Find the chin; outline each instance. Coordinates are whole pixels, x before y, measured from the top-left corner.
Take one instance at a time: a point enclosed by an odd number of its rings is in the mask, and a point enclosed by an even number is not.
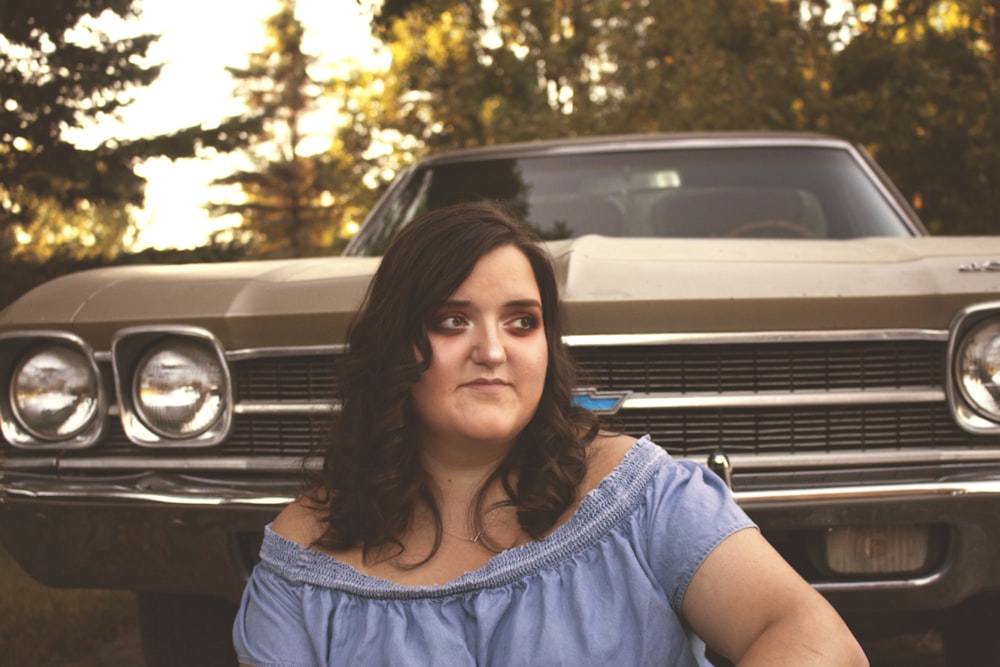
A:
[[[502,443],[515,441],[525,426],[505,424],[503,425],[491,424],[489,425],[482,425],[465,429],[462,431],[462,435],[470,440],[478,441],[486,443]]]

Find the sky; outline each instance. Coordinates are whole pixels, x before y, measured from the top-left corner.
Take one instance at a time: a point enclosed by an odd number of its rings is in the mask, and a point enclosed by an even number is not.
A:
[[[245,108],[232,94],[234,82],[224,67],[247,65],[247,54],[262,50],[264,43],[263,22],[278,9],[275,0],[139,0],[142,13],[137,23],[103,19],[97,24],[114,38],[151,32],[162,36],[149,52],[150,61],[164,63],[160,77],[150,86],[135,92],[135,101],[122,112],[120,121],[108,121],[73,138],[79,145],[92,145],[111,137],[128,138],[158,134],[202,123],[210,125],[227,116],[239,113]],[[148,180],[145,208],[136,215],[141,230],[134,249],[175,247],[186,248],[202,245],[211,231],[239,223],[237,217],[209,219],[202,207],[208,200],[222,198],[208,186],[210,179],[232,173],[233,161],[224,158],[170,161],[165,159],[149,160],[135,171]],[[320,65],[371,53],[369,20],[355,0],[297,0],[297,15],[307,29],[302,50],[321,59]]]

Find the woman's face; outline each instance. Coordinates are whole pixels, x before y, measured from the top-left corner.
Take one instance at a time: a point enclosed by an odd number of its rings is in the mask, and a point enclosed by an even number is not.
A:
[[[420,428],[420,444],[425,447],[443,447],[476,443],[509,446],[530,421],[539,403],[545,379],[548,357],[540,294],[532,268],[526,256],[514,246],[503,246],[484,255],[464,282],[428,320],[427,330],[432,352],[431,364],[412,389],[412,398]]]

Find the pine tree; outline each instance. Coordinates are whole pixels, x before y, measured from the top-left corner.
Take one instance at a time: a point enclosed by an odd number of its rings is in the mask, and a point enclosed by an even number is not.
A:
[[[302,51],[304,28],[296,16],[294,0],[284,0],[277,12],[265,22],[266,44],[264,51],[251,54],[246,68],[227,68],[237,82],[236,93],[253,113],[265,120],[252,146],[246,153],[251,167],[214,181],[215,185],[238,185],[244,201],[215,203],[209,207],[213,216],[236,213],[242,217],[242,227],[253,235],[254,254],[260,256],[298,256],[322,254],[337,244],[340,224],[345,211],[343,203],[338,197],[340,166],[336,155],[329,151],[306,153],[305,144],[311,138],[304,129],[306,116],[316,109],[324,92],[325,85],[313,79],[309,71],[316,59]],[[329,141],[335,136],[331,128]]]
[[[126,141],[108,141],[93,148],[82,149],[65,138],[68,131],[89,126],[128,105],[136,91],[156,80],[161,66],[145,64],[144,57],[157,36],[147,34],[119,40],[110,39],[92,20],[109,13],[128,20],[137,14],[136,0],[48,0],[36,3],[0,0],[0,227],[0,256],[37,242],[79,253],[81,241],[103,237],[89,244],[92,250],[120,247],[132,224],[127,207],[143,205],[145,182],[133,169],[144,159],[152,156],[191,157],[203,146],[225,152],[245,143],[258,120],[233,118],[214,128],[190,127],[162,136]]]

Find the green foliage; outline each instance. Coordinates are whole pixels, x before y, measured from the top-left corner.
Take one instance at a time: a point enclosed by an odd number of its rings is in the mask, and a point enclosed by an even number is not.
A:
[[[132,172],[131,155],[106,144],[91,150],[80,149],[62,138],[65,128],[79,128],[127,103],[130,89],[150,83],[159,74],[159,66],[138,65],[154,38],[151,34],[114,42],[100,32],[83,29],[83,37],[70,31],[82,16],[96,17],[106,10],[126,18],[134,13],[132,0],[55,0],[45,3],[4,2],[0,17],[4,61],[0,74],[0,229],[31,226],[37,205],[47,200],[71,212],[83,201],[97,205],[111,203],[142,203],[142,180]]]
[[[553,3],[548,0],[505,0],[489,15],[476,0],[386,0],[372,27],[393,55],[381,84],[385,94],[366,109],[381,138],[396,137],[394,159],[408,161],[427,151],[545,137],[655,131],[748,130],[813,130],[838,134],[868,147],[922,214],[931,230],[946,233],[998,233],[1000,226],[996,213],[1000,200],[1000,88],[997,59],[997,3],[983,0],[903,0],[893,3],[790,2],[775,0],[597,0]]]
[[[642,132],[754,129],[815,129],[829,122],[827,78],[832,52],[826,31],[802,20],[795,4],[752,0],[674,0],[667,2],[616,0],[553,3],[548,0],[507,0],[488,13],[480,2],[457,0],[399,0],[385,4],[375,23],[376,33],[392,54],[391,65],[378,82],[384,94],[369,109],[369,124],[381,129],[380,142],[392,141],[396,160],[410,161],[426,151],[555,137]]]
[[[277,13],[266,22],[267,46],[263,52],[250,54],[248,67],[228,69],[237,82],[236,93],[263,123],[253,135],[253,146],[246,151],[252,168],[238,171],[213,182],[220,185],[239,185],[243,195],[243,201],[214,203],[209,207],[212,215],[238,213],[242,218],[242,228],[252,233],[256,256],[298,256],[324,254],[345,241],[339,234],[340,222],[348,212],[343,195],[345,162],[335,153],[305,154],[303,144],[308,139],[303,130],[304,117],[316,107],[323,93],[323,86],[310,76],[309,70],[315,59],[302,51],[303,26],[296,17],[294,0],[285,0]]]
[[[74,248],[81,254],[116,253],[134,230],[129,207],[143,205],[145,182],[134,170],[137,164],[151,156],[190,157],[206,147],[225,152],[245,144],[260,122],[253,118],[233,118],[214,128],[190,127],[162,136],[127,141],[109,141],[92,148],[80,148],[66,139],[66,131],[87,127],[118,112],[132,100],[136,91],[153,82],[160,73],[159,64],[146,64],[145,57],[156,36],[147,34],[113,41],[90,20],[110,13],[126,20],[136,14],[136,0],[49,0],[39,3],[0,1],[0,179],[0,257],[16,252],[50,256],[53,247]],[[101,243],[80,243],[81,239],[99,238]]]
[[[995,6],[980,2],[949,3],[912,1],[900,3],[893,11],[884,7],[859,28],[858,34],[837,56],[832,78],[833,100],[831,130],[865,144],[918,209],[928,228],[937,233],[960,234],[1000,234],[1000,143],[1000,81],[996,56]]]
[[[477,1],[387,2],[375,28],[392,55],[392,63],[382,80],[381,102],[369,109],[372,124],[401,138],[396,149],[411,152],[563,136],[682,130],[812,128],[824,122],[823,105],[826,94],[821,76],[827,69],[830,50],[825,32],[803,24],[794,5],[754,0],[688,0],[665,3],[619,1],[552,3],[547,0],[507,0],[488,16]]]

